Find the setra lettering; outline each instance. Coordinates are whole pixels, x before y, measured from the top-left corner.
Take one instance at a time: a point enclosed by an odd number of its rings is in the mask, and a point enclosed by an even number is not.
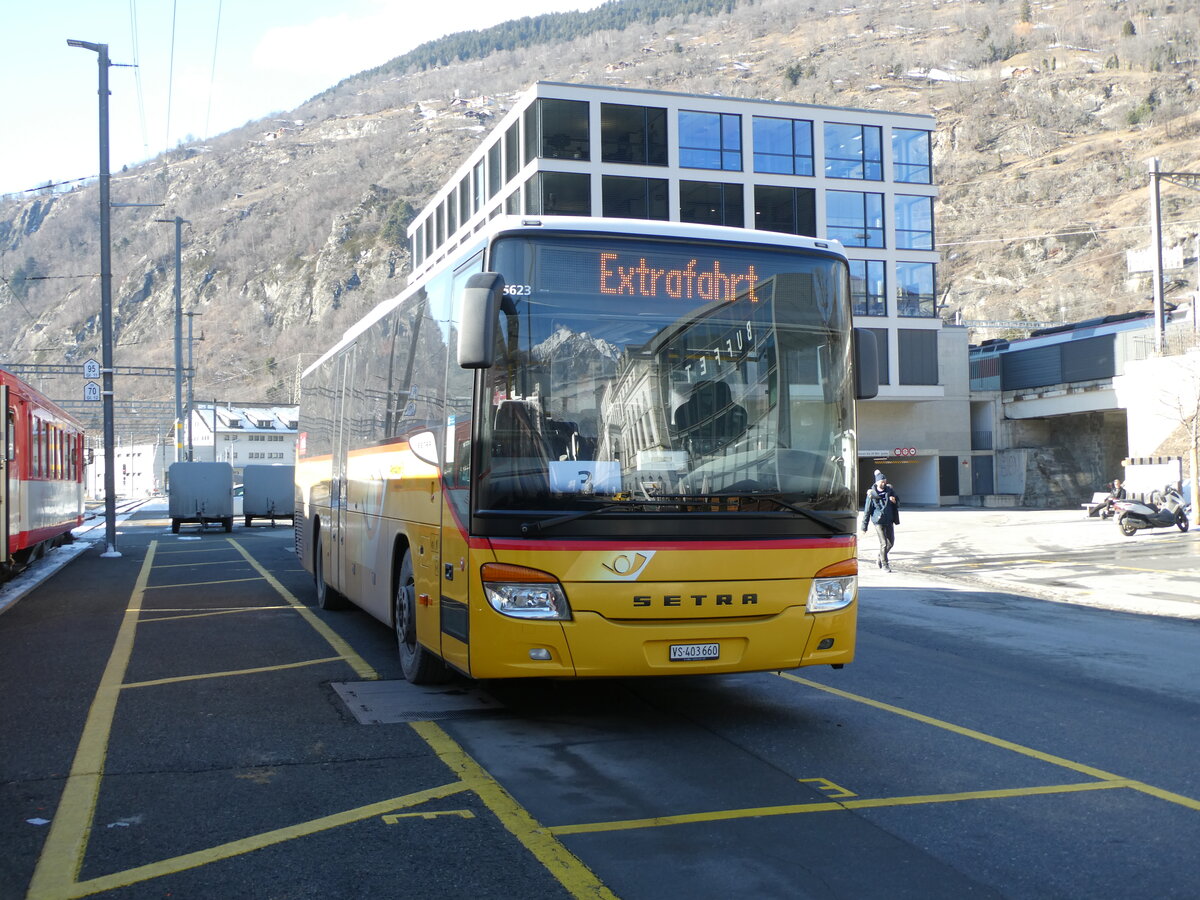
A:
[[[732,594],[719,594],[715,595],[701,594],[680,595],[676,594],[663,595],[657,598],[649,595],[636,595],[632,598],[634,607],[643,608],[659,605],[665,607],[681,607],[685,596],[697,607],[711,606],[758,605],[758,593],[750,592],[745,592],[738,597]]]

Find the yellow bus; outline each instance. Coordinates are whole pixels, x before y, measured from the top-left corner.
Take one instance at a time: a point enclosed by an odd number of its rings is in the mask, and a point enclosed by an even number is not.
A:
[[[575,217],[496,218],[397,298],[380,304],[303,374],[296,474],[296,549],[324,609],[354,603],[395,630],[404,677],[416,683],[436,682],[454,669],[472,678],[637,676],[779,670],[814,664],[845,665],[854,656],[857,606],[855,398],[874,396],[878,378],[873,336],[852,329],[847,262],[837,242],[717,226]]]

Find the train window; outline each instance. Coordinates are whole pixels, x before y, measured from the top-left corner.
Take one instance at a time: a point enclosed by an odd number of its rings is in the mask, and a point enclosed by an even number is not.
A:
[[[7,412],[7,428],[6,437],[7,459],[11,461],[15,460],[16,432],[15,410],[10,408]]]
[[[41,448],[42,430],[41,421],[35,417],[32,417],[30,426],[31,436],[31,452],[30,471],[31,477],[40,477],[41,473]]]

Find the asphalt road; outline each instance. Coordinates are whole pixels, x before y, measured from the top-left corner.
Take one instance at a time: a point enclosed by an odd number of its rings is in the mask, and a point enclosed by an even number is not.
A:
[[[363,614],[314,611],[310,582],[293,557],[287,525],[174,536],[151,512],[123,525],[118,561],[87,551],[0,616],[0,669],[5,727],[0,732],[0,897],[224,898],[561,897],[1011,897],[1196,897],[1200,875],[1200,772],[1200,621],[1127,614],[948,583],[916,569],[863,577],[858,661],[844,669],[645,681],[460,683],[432,691],[402,684],[389,631]]]

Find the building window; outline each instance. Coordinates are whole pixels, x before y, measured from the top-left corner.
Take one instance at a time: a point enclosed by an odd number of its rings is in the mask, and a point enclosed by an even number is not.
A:
[[[679,111],[679,163],[682,167],[736,171],[742,170],[740,115],[731,114]]]
[[[501,147],[500,141],[496,141],[489,149],[487,154],[488,186],[487,196],[490,200],[499,192],[502,182]]]
[[[525,134],[525,162],[537,157],[556,159],[590,160],[589,139],[588,102],[581,101],[540,98],[528,107],[524,114]]]
[[[889,331],[885,328],[867,328],[866,330],[875,336],[878,365],[879,384],[883,385],[890,384],[889,347]]]
[[[814,161],[812,123],[808,121],[766,117],[753,117],[754,159],[755,172],[810,176],[814,174]]]
[[[657,179],[615,176],[604,176],[602,181],[603,203],[603,216],[610,217],[665,220],[669,219],[668,208],[668,183],[666,179]]]
[[[473,168],[473,200],[471,208],[472,214],[478,212],[482,206],[484,202],[486,188],[485,177],[485,163],[481,159]]]
[[[471,213],[471,183],[469,175],[464,175],[459,184],[457,191],[459,215],[459,222],[464,225],[470,217]]]
[[[668,161],[666,109],[605,103],[601,105],[601,149],[603,162],[610,162],[666,166]]]
[[[935,278],[934,263],[898,262],[896,268],[898,314],[903,317],[926,317],[931,318],[936,316]]]
[[[938,331],[934,329],[898,329],[899,384],[916,385],[938,385],[938,349],[937,345]]]
[[[826,232],[828,237],[840,241],[844,246],[880,248],[884,246],[883,223],[883,194],[843,191],[827,191],[826,196]]]
[[[815,190],[811,189],[760,185],[754,187],[755,207],[754,228],[761,230],[768,230],[800,235],[816,236]]]
[[[519,123],[515,122],[506,130],[504,141],[505,173],[505,182],[511,181],[517,174],[521,167],[519,135]]]
[[[684,222],[744,227],[744,190],[742,185],[710,182],[679,181],[680,221]]]
[[[885,264],[882,260],[850,260],[849,264],[853,315],[859,316],[887,316]]]
[[[837,123],[827,123],[824,128],[825,150],[825,173],[828,177],[867,180],[882,180],[882,143],[880,127]]]
[[[590,187],[590,175],[583,173],[570,173],[543,171],[535,174],[526,185],[526,213],[545,215],[572,215],[591,216]]]
[[[893,169],[895,182],[932,184],[932,177],[930,135],[929,131],[897,128],[892,128]]]
[[[933,250],[933,215],[932,198],[927,196],[897,195],[895,199],[895,215],[896,247],[902,249]]]
[[[452,235],[456,232],[458,227],[456,191],[452,191],[446,200],[447,234]]]

